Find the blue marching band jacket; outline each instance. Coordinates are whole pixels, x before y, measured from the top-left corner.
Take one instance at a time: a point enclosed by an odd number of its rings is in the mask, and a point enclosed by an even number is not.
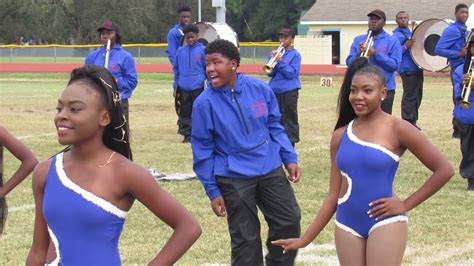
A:
[[[369,58],[369,63],[376,66],[380,67],[384,72],[387,82],[386,86],[388,90],[394,90],[396,86],[395,73],[398,69],[402,58],[402,53],[400,44],[398,40],[394,37],[384,31],[374,36],[374,42],[373,46],[376,51],[375,55]],[[349,66],[355,59],[359,57],[360,53],[360,49],[359,44],[367,40],[367,34],[363,34],[355,37],[353,42],[351,46],[350,53],[346,60],[346,64]]]
[[[221,176],[238,179],[248,179],[267,174],[283,164],[297,163],[297,155],[291,144],[283,127],[280,123],[280,114],[276,97],[266,82],[243,74],[238,74],[238,78],[234,87],[214,88],[211,83],[196,100],[193,107],[192,120],[192,132],[191,141],[193,153],[193,168],[199,179],[203,185],[208,196],[211,200],[221,195],[216,180],[216,176]]]
[[[133,92],[136,87],[138,82],[137,73],[134,60],[132,56],[129,52],[122,48],[120,44],[115,44],[110,51],[109,58],[109,62],[108,69],[117,81],[120,98],[123,100],[130,98]],[[93,65],[97,65],[104,66],[105,62],[106,47],[101,45],[101,47],[92,52],[86,57],[85,64]]]

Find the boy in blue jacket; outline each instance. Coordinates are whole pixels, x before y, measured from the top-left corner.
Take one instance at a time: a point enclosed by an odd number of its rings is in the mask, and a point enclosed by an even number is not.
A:
[[[175,93],[174,97],[179,97],[180,106],[179,119],[179,134],[183,135],[184,137],[183,143],[189,143],[191,135],[191,118],[193,102],[200,95],[204,88],[204,83],[206,78],[205,47],[202,43],[197,42],[199,30],[196,25],[186,25],[183,29],[186,45],[179,48],[176,54],[175,63],[173,67],[174,77],[174,82],[173,86]],[[180,90],[178,94],[175,91]]]
[[[301,83],[299,78],[301,63],[301,54],[291,45],[295,37],[295,32],[290,26],[285,26],[280,30],[279,37],[279,41],[283,44],[285,52],[281,58],[277,56],[276,61],[278,62],[268,76],[271,77],[269,84],[276,96],[281,114],[281,123],[284,127],[293,146],[295,143],[299,142],[299,130],[297,106],[299,91],[301,88]]]
[[[366,48],[364,44],[367,39],[367,34],[360,35],[355,37],[350,49],[350,53],[346,60],[346,65],[349,66],[355,59],[359,57],[362,51],[369,49],[368,51],[369,63],[376,66],[380,67],[384,72],[386,79],[387,96],[382,102],[382,110],[387,113],[391,114],[395,95],[396,84],[395,79],[395,73],[399,68],[400,63],[402,59],[402,52],[400,43],[396,38],[385,32],[383,28],[386,22],[386,15],[381,9],[376,9],[367,14],[368,18],[368,27],[374,38],[373,46]]]
[[[453,87],[455,86],[454,79],[454,73],[457,67],[464,64],[467,52],[466,39],[469,35],[466,24],[469,16],[469,7],[465,4],[458,4],[455,8],[455,22],[443,30],[439,40],[436,45],[435,49],[435,53],[440,56],[445,57],[448,59],[451,70],[451,80]],[[459,132],[456,123],[456,119],[453,118],[452,122],[453,128],[452,138],[459,138]],[[453,94],[453,102],[455,101],[455,97]]]
[[[85,64],[104,66],[105,63],[106,47],[108,39],[111,39],[111,48],[110,50],[108,66],[105,66],[114,77],[117,83],[119,91],[122,109],[128,123],[128,114],[129,107],[128,100],[137,86],[138,81],[137,74],[133,57],[131,53],[121,47],[122,42],[120,33],[120,29],[117,24],[110,21],[106,21],[96,30],[99,32],[100,40],[103,45],[89,54],[85,60]]]
[[[193,105],[191,142],[193,151],[193,168],[204,187],[214,213],[220,217],[227,217],[232,249],[232,265],[263,265],[262,245],[260,237],[260,226],[257,207],[262,211],[269,228],[267,245],[266,265],[294,265],[296,250],[283,255],[282,248],[273,245],[269,242],[285,236],[291,238],[300,236],[300,210],[295,198],[293,190],[288,181],[295,182],[299,180],[301,171],[297,163],[297,155],[290,142],[280,121],[280,115],[276,98],[268,84],[261,80],[236,72],[240,62],[240,56],[236,47],[228,40],[215,40],[206,47],[206,72],[210,83]],[[282,168],[283,163],[289,174],[287,178]]]
[[[171,65],[174,65],[177,50],[182,44],[182,39],[184,35],[183,31],[183,27],[191,23],[192,13],[191,15],[191,10],[188,6],[184,6],[179,8],[177,13],[178,21],[168,32],[167,39],[168,46],[166,52]]]
[[[469,74],[469,69],[471,66],[471,58],[474,54],[474,41],[469,43],[466,59],[465,63],[460,65],[455,69],[453,74],[454,90],[453,89],[455,107],[454,108],[453,115],[459,131],[460,139],[460,147],[462,155],[461,164],[460,162],[459,171],[461,177],[466,178],[468,183],[467,190],[470,191],[474,191],[474,105],[474,97],[473,84],[471,87],[466,89],[471,91],[467,99],[470,104],[469,106],[461,106],[460,102],[462,99],[462,90],[464,86],[467,86],[471,78]]]

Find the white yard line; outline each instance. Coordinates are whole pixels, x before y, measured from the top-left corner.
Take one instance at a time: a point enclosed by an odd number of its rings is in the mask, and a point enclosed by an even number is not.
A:
[[[8,212],[15,212],[19,211],[30,210],[35,208],[35,205],[33,204],[25,204],[27,205],[23,205],[11,207],[8,208]]]
[[[21,140],[26,139],[40,137],[49,136],[53,136],[57,134],[56,132],[52,133],[46,133],[44,134],[32,135],[18,136],[17,138]]]
[[[438,253],[432,252],[434,254],[427,257],[423,257],[417,256],[417,257],[413,262],[414,265],[431,264],[438,263],[442,263],[442,262],[451,258],[465,254],[474,254],[474,242],[471,242],[464,245],[449,249],[443,251]],[[458,265],[473,265],[469,263],[474,261],[474,260],[471,259],[470,261],[467,261],[467,264],[464,264],[464,262],[457,262],[454,264]]]

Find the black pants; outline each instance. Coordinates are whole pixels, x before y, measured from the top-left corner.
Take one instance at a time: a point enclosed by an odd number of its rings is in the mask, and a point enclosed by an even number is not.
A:
[[[298,118],[297,105],[299,94],[299,89],[293,90],[288,92],[275,94],[279,105],[279,109],[281,114],[281,123],[285,129],[289,138],[290,142],[293,144],[299,142],[299,127]]]
[[[403,94],[401,104],[401,117],[415,126],[418,119],[418,111],[421,104],[423,93],[423,84],[424,78],[423,71],[415,71],[409,72],[400,73],[403,85]]]
[[[392,114],[392,110],[395,94],[395,90],[387,90],[387,95],[381,104],[381,109],[385,112],[389,114]]]
[[[282,254],[282,248],[278,246],[271,244],[271,241],[279,239],[294,238],[300,236],[300,210],[295,197],[293,190],[286,177],[285,173],[281,167],[265,175],[250,179],[235,179],[223,177],[217,177],[217,181],[226,205],[227,216],[229,232],[231,237],[232,259],[232,265],[263,265],[262,245],[260,235],[260,224],[257,213],[258,213],[257,206],[262,212],[269,227],[268,238],[266,244],[269,253],[265,256],[266,265],[293,265],[297,252],[293,251],[286,254]]]
[[[191,137],[191,125],[192,107],[195,100],[202,92],[204,88],[200,88],[190,91],[185,91],[181,89],[179,95],[180,99],[180,111],[178,117],[178,122],[179,128],[178,133],[186,137]]]
[[[460,145],[462,156],[461,162],[459,167],[459,171],[460,175],[464,178],[470,179],[474,179],[474,124],[465,124],[458,120],[456,122],[460,135]]]

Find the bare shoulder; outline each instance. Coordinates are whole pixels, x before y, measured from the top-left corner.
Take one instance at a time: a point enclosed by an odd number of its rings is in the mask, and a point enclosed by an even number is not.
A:
[[[344,126],[336,129],[333,133],[331,140],[330,147],[331,145],[331,150],[336,149],[339,147],[339,144],[342,137],[347,127],[348,126]]]
[[[136,181],[140,179],[153,179],[152,175],[143,167],[129,160],[125,157],[124,156],[120,156],[114,167],[118,176],[125,181],[129,181],[132,180]]]
[[[392,130],[394,133],[396,135],[403,138],[404,137],[408,137],[422,135],[421,131],[408,122],[400,118],[392,116],[391,119]]]
[[[43,187],[45,183],[46,179],[46,177],[51,166],[52,159],[48,159],[50,160],[43,161],[37,164],[34,169],[33,174],[33,185]]]

